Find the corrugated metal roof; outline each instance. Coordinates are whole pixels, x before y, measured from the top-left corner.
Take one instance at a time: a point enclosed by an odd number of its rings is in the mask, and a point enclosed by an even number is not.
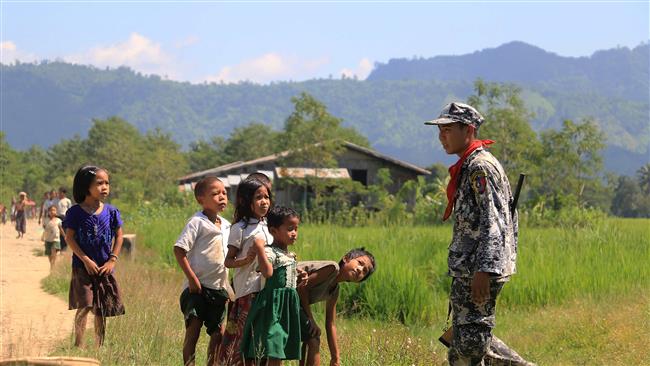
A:
[[[344,168],[319,168],[319,169],[299,167],[276,167],[275,172],[278,178],[304,178],[309,176],[327,179],[351,179],[348,170]]]
[[[178,178],[180,182],[191,180],[197,180],[205,176],[212,175],[223,174],[230,170],[238,168],[244,168],[259,164],[275,161],[279,158],[288,156],[292,151],[288,150],[279,153],[266,156],[244,162],[240,161],[234,162],[210,169],[194,173]],[[431,174],[429,171],[409,163],[380,153],[374,150],[357,145],[347,141],[343,141],[342,145],[347,148],[374,157],[415,172],[422,175],[427,175]],[[273,179],[273,175],[264,173],[272,179]],[[271,172],[269,171],[261,171],[264,172]]]

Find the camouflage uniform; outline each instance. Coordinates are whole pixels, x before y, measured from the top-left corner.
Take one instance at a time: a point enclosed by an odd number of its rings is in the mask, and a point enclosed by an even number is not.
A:
[[[452,242],[449,247],[448,260],[448,273],[453,278],[450,296],[450,301],[452,313],[453,337],[448,355],[449,365],[531,365],[491,333],[495,325],[495,309],[496,299],[503,286],[516,271],[517,239],[518,233],[517,214],[511,215],[513,198],[508,178],[498,160],[484,148],[480,147],[469,154],[461,167],[455,198],[453,215],[455,219]],[[443,125],[458,122],[473,126],[476,130],[485,121],[478,111],[469,105],[454,102],[446,105],[438,118],[424,124],[435,125]],[[471,299],[471,283],[475,272],[490,272],[490,298],[485,304],[477,305]]]
[[[518,234],[517,213],[513,217],[510,212],[513,199],[508,179],[500,164],[493,155],[480,147],[468,157],[463,166],[458,187],[454,212],[455,221],[453,237],[449,250],[448,263],[449,275],[453,277],[450,298],[453,315],[452,321],[454,332],[454,337],[448,355],[450,365],[529,365],[526,361],[497,338],[490,334],[495,325],[495,309],[496,299],[503,286],[516,271],[517,239]],[[486,272],[491,274],[490,283],[490,298],[484,305],[476,305],[471,298],[471,283],[474,272]]]

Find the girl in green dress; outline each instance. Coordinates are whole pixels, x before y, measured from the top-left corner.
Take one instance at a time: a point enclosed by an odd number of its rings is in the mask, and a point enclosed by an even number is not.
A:
[[[268,359],[268,365],[280,365],[283,359],[295,360],[300,358],[301,343],[300,322],[300,302],[296,289],[298,280],[297,265],[295,254],[288,252],[286,248],[296,242],[298,234],[299,215],[292,209],[276,205],[267,216],[269,230],[273,238],[273,245],[265,246],[263,240],[256,240],[255,249],[258,259],[259,269],[266,282],[263,288],[256,297],[246,320],[241,347],[241,351],[247,359]]]

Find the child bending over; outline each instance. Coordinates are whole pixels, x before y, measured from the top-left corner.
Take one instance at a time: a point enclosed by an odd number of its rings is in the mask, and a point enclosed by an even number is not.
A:
[[[298,263],[298,270],[306,272],[308,277],[304,284],[298,287],[298,292],[302,306],[300,316],[301,334],[303,343],[301,365],[316,366],[320,365],[320,339],[321,331],[314,319],[311,309],[311,305],[322,301],[326,301],[326,330],[331,359],[330,366],[337,366],[341,364],[335,323],[336,315],[336,305],[339,294],[339,283],[344,282],[360,283],[367,280],[375,270],[376,266],[374,256],[363,248],[350,250],[338,263],[331,261],[306,261]]]

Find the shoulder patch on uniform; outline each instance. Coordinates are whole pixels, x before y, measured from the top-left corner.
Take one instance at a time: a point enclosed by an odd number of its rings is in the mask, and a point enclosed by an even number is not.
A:
[[[483,171],[479,170],[474,172],[473,172],[470,177],[471,186],[477,194],[481,194],[485,193],[487,184],[487,180],[486,173]]]

